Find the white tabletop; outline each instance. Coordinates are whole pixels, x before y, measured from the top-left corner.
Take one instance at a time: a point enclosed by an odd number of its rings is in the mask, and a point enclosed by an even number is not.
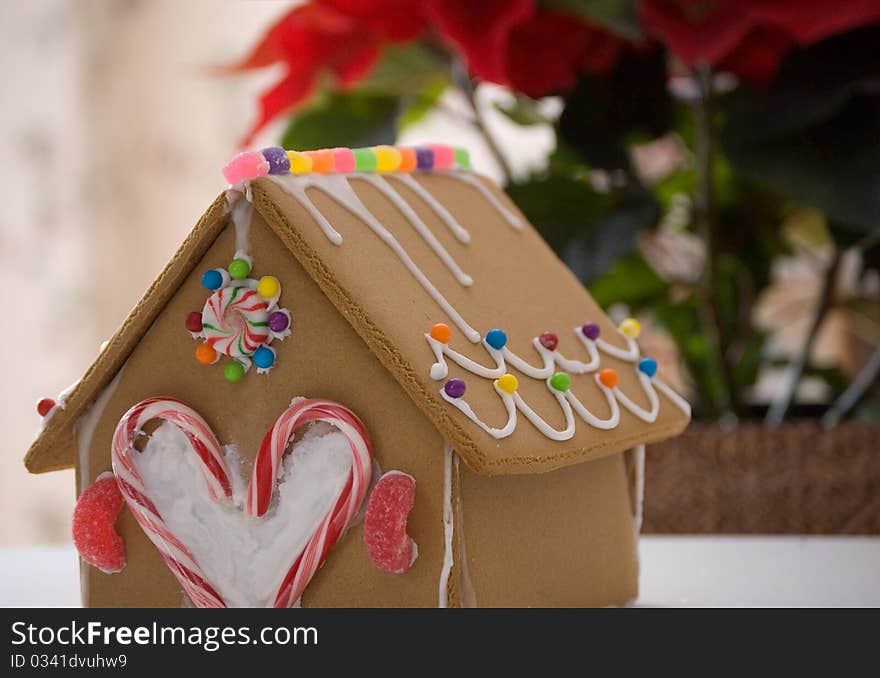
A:
[[[880,606],[880,537],[783,537],[650,536],[641,538],[641,593],[637,605],[670,607],[691,606]],[[71,547],[0,548],[0,606],[79,606],[78,565],[76,555]]]

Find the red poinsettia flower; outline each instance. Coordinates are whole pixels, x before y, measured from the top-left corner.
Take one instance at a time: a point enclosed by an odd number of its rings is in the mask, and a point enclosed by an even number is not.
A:
[[[313,0],[286,13],[272,26],[249,56],[233,68],[237,70],[257,69],[282,62],[286,68],[283,78],[260,97],[258,117],[243,144],[247,144],[270,120],[306,101],[322,77],[329,77],[334,86],[345,89],[362,79],[375,64],[385,44],[411,41],[431,26],[464,56],[471,74],[482,80],[507,85],[534,97],[571,90],[582,72],[606,72],[615,66],[624,42],[572,15],[542,8],[533,0]]]
[[[232,68],[236,70],[256,69],[279,63],[285,64],[286,71],[282,79],[260,97],[259,116],[242,144],[247,145],[256,133],[271,120],[306,100],[313,91],[320,76],[330,77],[335,85],[341,88],[350,86],[365,76],[376,61],[385,42],[406,42],[422,32],[426,26],[420,0],[312,0],[309,4],[298,6],[283,16],[271,27],[248,57]]]
[[[875,0],[836,0],[832,4],[825,0],[644,0],[640,6],[642,20],[648,33],[662,42],[689,68],[703,61],[734,73],[746,80],[756,84],[767,84],[772,80],[785,53],[794,45],[809,45],[835,34],[880,20],[880,3]]]
[[[567,91],[575,85],[578,75],[583,72],[606,72],[615,65],[624,44],[621,40],[571,15],[539,7],[534,0],[427,0],[427,10],[435,26],[462,54],[472,75],[486,81],[509,86],[533,97]]]

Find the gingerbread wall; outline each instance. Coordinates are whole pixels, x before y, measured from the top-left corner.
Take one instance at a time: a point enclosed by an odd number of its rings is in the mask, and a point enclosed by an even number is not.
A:
[[[202,366],[193,357],[197,344],[183,326],[187,312],[201,308],[207,295],[199,279],[203,270],[227,266],[234,250],[234,230],[227,226],[176,293],[132,353],[96,427],[85,473],[90,483],[99,473],[110,470],[110,443],[117,421],[131,405],[149,396],[174,396],[191,405],[208,421],[221,443],[235,442],[241,455],[252,461],[262,437],[276,417],[296,395],[328,397],[350,407],[363,419],[372,439],[376,458],[384,470],[395,468],[411,473],[418,481],[417,502],[410,518],[410,530],[420,546],[420,558],[405,576],[382,573],[367,559],[361,526],[356,527],[336,546],[304,595],[303,605],[437,606],[437,585],[444,553],[442,513],[443,445],[440,437],[267,227],[255,216],[250,238],[256,274],[275,274],[283,284],[282,303],[293,315],[293,335],[276,345],[278,363],[268,375],[249,374],[238,384],[225,381],[221,364]],[[107,575],[84,565],[84,601],[90,606],[181,606],[182,594],[179,586],[128,511],[123,510],[118,526],[128,549],[128,565],[121,574]]]

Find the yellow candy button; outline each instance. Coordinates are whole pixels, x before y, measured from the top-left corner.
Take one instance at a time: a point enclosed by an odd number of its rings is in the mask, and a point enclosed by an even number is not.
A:
[[[259,295],[267,299],[271,299],[277,295],[280,289],[280,284],[277,278],[273,276],[265,276],[260,279],[257,289]]]
[[[310,173],[313,168],[313,161],[311,157],[301,152],[295,151],[287,151],[287,154],[290,161],[290,172],[296,174]]]
[[[390,146],[377,146],[372,149],[376,159],[376,170],[379,172],[389,172],[397,170],[400,166],[402,161],[402,157],[399,150]]]
[[[641,328],[640,324],[636,319],[628,318],[621,323],[619,329],[624,335],[632,339],[636,339],[640,336]]]
[[[513,394],[518,388],[518,379],[513,375],[508,373],[501,376],[496,382],[497,387],[509,394]]]

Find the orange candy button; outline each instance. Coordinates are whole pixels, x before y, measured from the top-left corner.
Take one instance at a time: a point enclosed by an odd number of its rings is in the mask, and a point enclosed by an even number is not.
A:
[[[599,374],[599,380],[601,384],[608,388],[612,388],[616,387],[619,381],[619,376],[615,370],[609,368],[602,370]]]
[[[437,341],[445,344],[450,341],[452,335],[450,327],[443,323],[438,323],[433,326],[430,331],[430,336]]]
[[[208,365],[214,363],[217,359],[217,354],[215,349],[207,343],[198,346],[195,353],[196,358],[201,364]]]
[[[335,164],[332,150],[321,150],[317,151],[307,151],[306,155],[312,158],[312,171],[316,173],[330,173],[334,171]]]
[[[401,147],[397,149],[399,150],[401,157],[401,163],[398,169],[401,172],[411,172],[415,170],[417,166],[417,159],[415,149],[411,148]]]

